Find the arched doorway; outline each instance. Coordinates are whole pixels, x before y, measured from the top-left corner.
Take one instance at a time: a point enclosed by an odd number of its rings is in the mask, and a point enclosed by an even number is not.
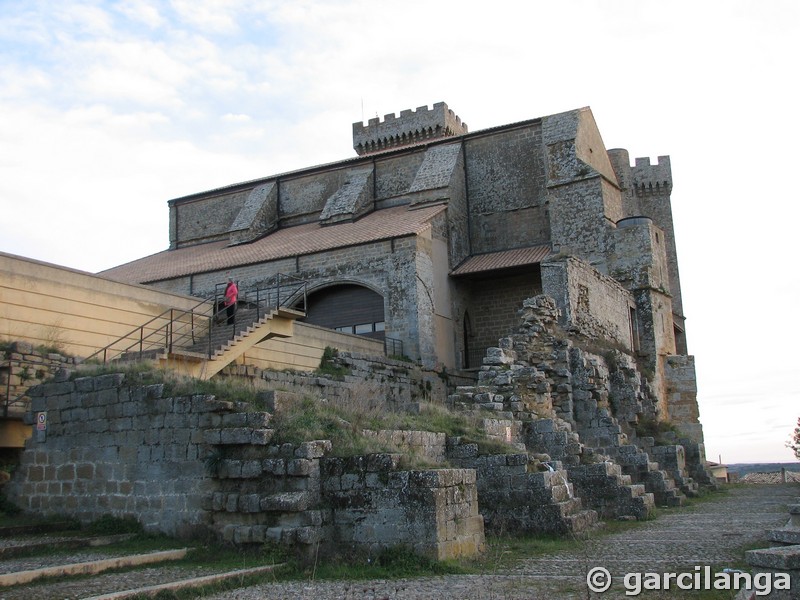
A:
[[[463,321],[463,345],[464,349],[463,358],[463,368],[468,369],[479,366],[476,359],[473,355],[472,339],[474,338],[469,312],[465,311]]]
[[[310,323],[342,332],[366,336],[383,340],[385,336],[384,299],[380,294],[366,287],[354,284],[343,284],[325,288],[309,294],[306,321]]]

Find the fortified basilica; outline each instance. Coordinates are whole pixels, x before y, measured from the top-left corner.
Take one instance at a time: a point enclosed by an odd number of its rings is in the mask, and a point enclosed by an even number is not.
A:
[[[211,532],[226,541],[243,544],[281,542],[308,558],[350,547],[370,554],[399,544],[440,559],[474,555],[484,548],[484,530],[583,534],[601,518],[647,519],[655,506],[676,506],[714,481],[706,466],[693,356],[688,356],[670,198],[672,182],[669,158],[630,160],[626,150],[607,150],[588,107],[475,132],[442,103],[352,125],[355,157],[170,200],[170,249],[93,275],[0,254],[0,269],[11,284],[24,276],[37,285],[25,311],[0,303],[27,331],[26,343],[8,355],[9,377],[22,373],[31,348],[58,324],[74,356],[106,362],[138,356],[201,378],[236,377],[253,383],[263,406],[202,394],[168,396],[164,384],[145,384],[124,372],[73,378],[62,368],[53,381],[30,389],[23,422],[40,424],[26,442],[7,495],[24,510],[49,514],[63,510],[87,522],[107,514],[135,517],[148,530],[183,536]],[[441,406],[474,418],[489,445],[444,431],[362,430],[395,451],[343,457],[328,439],[280,440],[280,415],[303,401],[426,414]],[[239,324],[214,319],[220,289],[231,278],[239,283]],[[421,457],[434,468],[407,469],[402,455]],[[335,360],[341,377],[325,377],[325,360]],[[176,331],[182,326],[192,345],[178,348]]]
[[[607,150],[589,107],[474,132],[443,102],[352,125],[356,157],[169,200],[171,246],[163,252],[104,271],[101,276],[193,296],[212,297],[217,284],[233,277],[242,289],[255,288],[279,274],[293,275],[309,282],[305,321],[343,332],[400,342],[404,355],[428,368],[469,369],[480,367],[486,351],[516,327],[523,300],[543,294],[556,300],[561,326],[598,347],[614,348],[635,356],[639,367],[647,370],[663,418],[682,424],[683,432],[700,441],[692,356],[688,357],[670,199],[672,180],[669,156],[660,156],[654,166],[648,158],[637,158],[633,167],[625,149]]]

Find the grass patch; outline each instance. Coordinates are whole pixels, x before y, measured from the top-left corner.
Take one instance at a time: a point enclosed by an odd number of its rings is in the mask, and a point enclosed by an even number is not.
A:
[[[292,406],[291,410],[282,411],[273,418],[272,425],[276,432],[272,442],[279,444],[288,443],[296,445],[306,441],[326,439],[332,442],[334,456],[349,456],[372,453],[393,452],[397,449],[364,435],[362,430],[373,428],[377,422],[370,415],[349,410],[309,398],[305,398]]]
[[[215,396],[219,400],[235,402],[245,402],[256,408],[262,408],[259,393],[265,388],[251,381],[227,377],[219,377],[208,380],[202,380],[177,374],[169,370],[160,367],[152,361],[140,361],[131,363],[109,364],[85,364],[71,374],[71,379],[114,374],[122,374],[129,385],[149,385],[164,384],[164,397],[188,396],[202,394]]]
[[[430,404],[422,406],[419,414],[392,412],[375,391],[366,390],[362,393],[354,393],[354,398],[346,402],[324,401],[307,397],[275,415],[271,423],[276,432],[272,442],[298,444],[308,440],[325,439],[331,440],[333,447],[332,455],[341,457],[373,453],[394,452],[408,453],[408,449],[400,449],[365,432],[387,430],[424,431],[462,437],[462,441],[478,443],[479,453],[488,454],[517,453],[517,449],[510,445],[487,437],[480,425],[479,418],[450,412],[446,408]],[[427,468],[431,466],[418,458],[409,457],[404,468]]]
[[[91,535],[100,535],[141,534],[143,533],[143,529],[140,523],[133,517],[120,518],[109,515],[104,515],[89,524],[84,530]]]
[[[339,353],[338,349],[327,346],[324,350],[321,358],[319,367],[315,371],[315,375],[327,377],[339,381],[344,381],[344,376],[348,374],[349,370],[339,362]]]
[[[487,550],[484,555],[475,561],[475,567],[484,572],[493,572],[513,566],[523,559],[543,556],[554,555],[565,552],[571,552],[581,547],[582,541],[570,536],[542,535],[517,535],[500,533],[500,534],[486,534],[486,544]]]

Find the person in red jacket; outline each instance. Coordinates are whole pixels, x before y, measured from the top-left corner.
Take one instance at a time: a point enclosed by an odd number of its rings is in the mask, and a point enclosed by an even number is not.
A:
[[[238,287],[230,277],[229,279],[224,294],[225,297],[224,302],[226,308],[227,324],[232,325],[235,323],[235,316],[237,307],[238,293]]]

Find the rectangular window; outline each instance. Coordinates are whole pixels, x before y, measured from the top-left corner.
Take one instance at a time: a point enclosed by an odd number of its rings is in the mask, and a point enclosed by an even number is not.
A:
[[[373,329],[372,323],[368,323],[364,324],[359,324],[355,325],[355,333],[359,335],[367,334],[368,333],[372,333]]]
[[[378,322],[374,324],[374,330],[377,332],[381,332],[385,331],[385,322]]]
[[[640,349],[640,345],[638,327],[638,322],[636,309],[632,307],[629,307],[629,320],[632,350],[637,353]]]

